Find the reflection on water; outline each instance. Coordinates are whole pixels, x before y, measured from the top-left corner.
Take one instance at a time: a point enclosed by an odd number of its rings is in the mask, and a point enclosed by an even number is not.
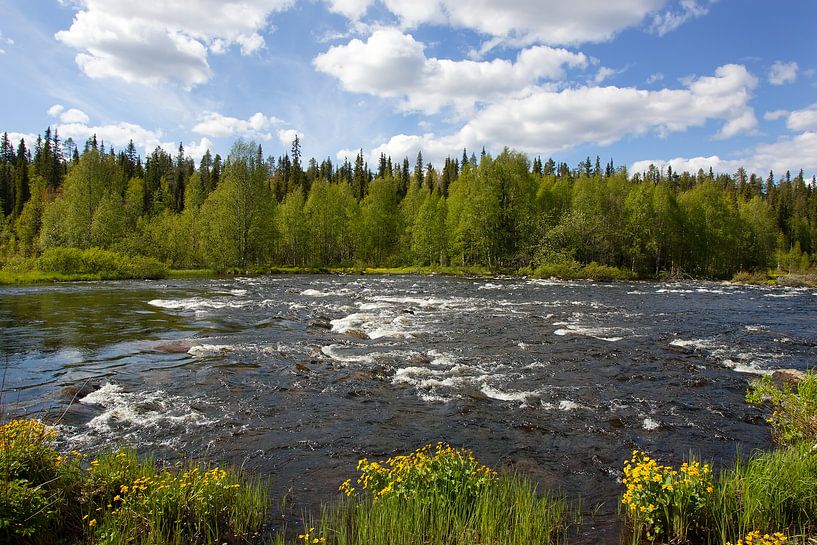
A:
[[[484,463],[523,472],[544,485],[586,497],[586,505],[602,504],[597,524],[607,528],[601,539],[616,543],[613,521],[622,459],[635,447],[673,461],[693,450],[714,461],[731,458],[739,444],[744,452],[769,445],[761,413],[742,402],[751,375],[783,367],[813,367],[816,310],[814,290],[744,287],[716,284],[591,283],[494,279],[489,281],[430,277],[295,276],[201,281],[89,283],[28,288],[4,288],[0,293],[0,349],[6,362],[3,407],[10,413],[65,414],[61,425],[69,445],[98,450],[124,444],[164,457],[193,456],[240,464],[272,475],[275,495],[291,489],[298,507],[309,508],[335,496],[337,484],[351,474],[359,457],[378,458],[439,440],[473,449]]]

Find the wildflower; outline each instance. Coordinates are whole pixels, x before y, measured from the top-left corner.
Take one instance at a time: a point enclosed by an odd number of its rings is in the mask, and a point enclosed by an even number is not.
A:
[[[97,521],[95,518],[90,520],[89,521],[88,523],[89,527],[93,527],[96,526],[97,522]]]

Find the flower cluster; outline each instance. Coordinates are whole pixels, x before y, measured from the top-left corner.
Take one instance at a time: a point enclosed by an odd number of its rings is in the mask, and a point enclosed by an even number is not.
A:
[[[474,457],[472,452],[466,449],[457,449],[445,443],[427,444],[407,455],[394,456],[385,461],[369,461],[365,458],[358,461],[357,468],[360,474],[356,481],[362,490],[377,498],[392,494],[398,496],[408,496],[423,493],[433,493],[451,495],[475,494],[497,477],[496,473],[486,466],[480,465]],[[350,478],[340,485],[339,490],[349,497],[357,491]]]
[[[298,539],[303,541],[304,544],[308,544],[315,545],[319,544],[326,543],[326,537],[317,537],[314,533],[316,528],[311,527],[302,534],[298,534]]]
[[[761,536],[760,531],[755,530],[749,533],[744,538],[739,538],[734,545],[783,545],[789,540],[785,535],[779,532],[772,534],[765,534]],[[727,542],[726,545],[733,545],[731,542]]]
[[[705,497],[713,492],[711,466],[696,461],[684,462],[677,471],[669,466],[660,465],[653,459],[642,452],[635,450],[629,460],[625,461],[623,485],[627,488],[620,502],[626,507],[626,514],[631,524],[638,529],[645,528],[648,538],[652,539],[671,531],[678,535],[685,535],[689,523],[688,516],[701,507]]]
[[[36,420],[24,419],[15,419],[0,427],[0,450],[5,450],[21,443],[35,443],[40,444],[49,442],[56,438],[57,434],[56,430]]]

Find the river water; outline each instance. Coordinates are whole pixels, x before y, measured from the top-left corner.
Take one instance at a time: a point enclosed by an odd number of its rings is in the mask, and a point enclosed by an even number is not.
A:
[[[770,444],[763,412],[744,403],[746,385],[757,374],[780,368],[813,368],[817,341],[817,290],[749,287],[710,283],[610,283],[399,276],[342,276],[316,275],[204,280],[86,283],[0,289],[0,314],[4,417],[23,414],[59,418],[65,448],[101,450],[127,445],[168,460],[186,456],[236,464],[270,477],[273,497],[287,496],[297,512],[337,497],[337,484],[353,474],[358,457],[382,458],[440,440],[472,449],[483,464],[523,473],[547,488],[584,498],[586,510],[596,509],[596,519],[586,519],[587,541],[617,543],[615,516],[622,462],[636,447],[674,464],[691,451],[717,463]]]

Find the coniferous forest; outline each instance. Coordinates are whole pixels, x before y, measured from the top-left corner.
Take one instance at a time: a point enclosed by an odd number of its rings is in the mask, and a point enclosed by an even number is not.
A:
[[[260,144],[237,140],[226,158],[206,152],[197,166],[180,145],[175,157],[159,147],[143,160],[132,143],[118,151],[93,137],[84,143],[64,142],[50,128],[32,144],[11,142],[5,133],[0,140],[0,256],[6,270],[47,269],[62,248],[92,249],[177,269],[262,272],[274,267],[399,266],[425,265],[487,268],[492,271],[545,273],[575,270],[584,266],[612,268],[632,277],[730,278],[740,271],[800,271],[809,268],[817,247],[817,187],[800,173],[750,173],[740,168],[734,175],[652,169],[644,173],[631,173],[614,163],[588,159],[575,167],[506,149],[497,156],[465,150],[438,167],[424,161],[421,153],[413,160],[381,156],[377,165],[368,165],[361,150],[353,162],[304,160],[297,137],[287,155],[266,158]]]

